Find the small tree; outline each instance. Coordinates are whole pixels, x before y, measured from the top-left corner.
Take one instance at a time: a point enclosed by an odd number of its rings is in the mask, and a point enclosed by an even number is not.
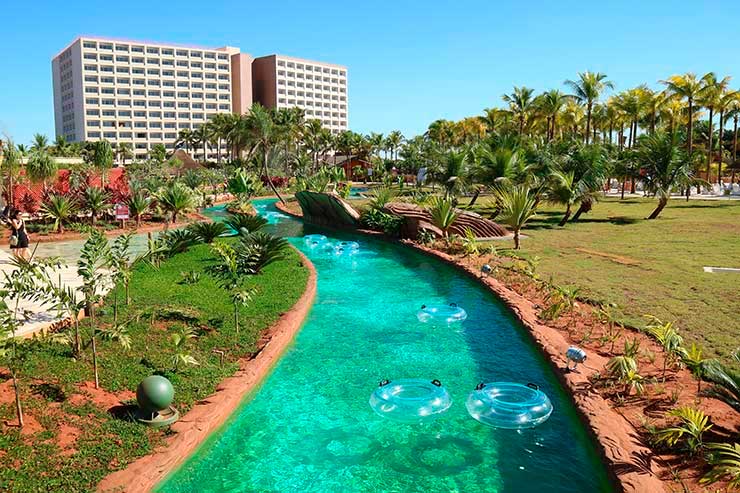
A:
[[[520,232],[527,222],[536,216],[537,200],[532,191],[527,186],[522,185],[509,188],[500,187],[496,189],[494,193],[501,220],[513,230],[515,249],[520,249]]]
[[[74,199],[64,195],[51,193],[42,204],[41,209],[43,216],[54,221],[54,227],[58,233],[64,233],[64,223],[67,222],[76,215],[77,209],[77,204]]]
[[[82,194],[83,209],[91,214],[91,223],[94,227],[96,223],[97,217],[106,210],[107,210],[110,204],[110,194],[101,188],[95,187],[87,187]]]
[[[672,322],[665,323],[653,316],[647,316],[653,322],[646,327],[646,331],[657,340],[662,347],[664,352],[664,357],[662,375],[663,382],[665,382],[665,376],[669,361],[673,363],[681,354],[683,339],[674,327]]]
[[[135,218],[137,227],[141,227],[141,219],[144,214],[149,211],[152,203],[152,198],[146,190],[140,187],[132,187],[130,194],[126,200],[126,205],[128,206],[130,215]]]
[[[255,272],[252,264],[246,256],[241,254],[231,246],[225,243],[217,243],[211,246],[212,253],[216,256],[217,263],[209,267],[208,271],[218,282],[221,287],[229,292],[234,309],[234,322],[236,334],[239,335],[239,307],[244,305],[253,298],[252,297],[256,292],[253,290],[244,290],[243,284],[248,276],[253,275]]]
[[[187,342],[198,337],[195,331],[192,327],[183,327],[177,332],[171,334],[171,338],[173,346],[174,352],[172,360],[173,362],[173,371],[177,372],[180,363],[191,366],[198,365],[198,361],[191,355],[187,351]]]
[[[93,364],[95,388],[99,388],[98,358],[96,342],[96,331],[95,306],[101,298],[101,293],[110,279],[106,270],[110,265],[110,249],[107,238],[99,230],[93,230],[83,246],[77,264],[77,272],[83,282],[80,289],[84,297],[86,309],[90,317],[91,339],[91,345],[93,356]]]
[[[674,447],[681,441],[685,441],[685,446],[688,452],[693,455],[698,451],[703,448],[703,434],[710,430],[713,425],[709,423],[709,417],[701,410],[686,406],[672,410],[666,414],[679,418],[680,422],[676,425],[658,431],[655,439],[657,443],[664,443],[670,447]]]
[[[455,209],[451,200],[446,200],[441,198],[437,198],[433,201],[429,210],[433,224],[441,230],[446,241],[449,240],[449,229],[451,228],[458,216],[458,213]]]
[[[130,304],[130,286],[134,269],[137,265],[150,259],[152,255],[157,253],[162,248],[157,248],[153,251],[150,249],[143,253],[133,256],[130,248],[133,233],[129,233],[119,236],[114,240],[109,250],[109,258],[108,262],[111,268],[111,275],[112,281],[116,284],[122,284],[124,288],[126,306]],[[114,325],[118,320],[118,299],[117,290],[114,289]]]
[[[171,215],[172,223],[176,223],[178,214],[194,209],[195,203],[193,192],[188,187],[181,183],[176,182],[168,185],[160,189],[155,195],[157,201],[164,211]]]
[[[101,140],[93,143],[91,160],[93,166],[101,175],[101,184],[105,185],[106,178],[108,171],[113,167],[114,155],[111,144],[106,140]]]

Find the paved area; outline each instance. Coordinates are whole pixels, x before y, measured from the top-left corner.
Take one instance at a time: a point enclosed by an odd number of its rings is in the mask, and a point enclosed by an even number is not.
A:
[[[60,319],[59,313],[48,305],[43,305],[40,303],[25,299],[21,299],[18,306],[21,313],[25,313],[26,318],[17,335],[22,336],[27,336],[44,329],[48,327]],[[61,278],[62,283],[76,288],[81,285],[81,281],[76,272],[76,266],[73,262],[71,265],[62,268],[55,272],[57,279]],[[0,250],[0,272],[10,274],[13,270],[11,264],[11,255],[7,249]],[[16,301],[15,299],[3,299],[10,308],[14,309]]]

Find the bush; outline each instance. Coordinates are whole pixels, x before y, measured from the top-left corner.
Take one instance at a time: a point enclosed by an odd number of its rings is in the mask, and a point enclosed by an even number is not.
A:
[[[372,208],[363,213],[360,219],[362,226],[372,230],[381,231],[390,236],[398,236],[400,232],[400,228],[404,221],[404,218],[396,215],[386,213],[379,209]]]

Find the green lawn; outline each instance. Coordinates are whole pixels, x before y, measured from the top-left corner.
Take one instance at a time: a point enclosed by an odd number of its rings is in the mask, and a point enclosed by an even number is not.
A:
[[[522,241],[522,255],[540,257],[539,271],[543,278],[551,276],[556,283],[580,286],[586,295],[597,300],[617,303],[629,323],[639,326],[645,323],[644,314],[650,314],[667,321],[675,321],[689,342],[699,342],[711,355],[726,356],[740,346],[740,273],[711,274],[703,271],[704,266],[740,267],[740,202],[672,200],[657,220],[645,220],[656,204],[656,200],[604,198],[596,205],[592,212],[562,228],[557,225],[564,208],[545,204],[537,216],[523,232],[529,237]]]
[[[130,320],[128,331],[132,339],[132,348],[126,351],[116,342],[100,341],[99,348],[101,386],[108,391],[134,390],[143,378],[156,372],[171,379],[176,391],[176,405],[182,413],[187,411],[193,403],[213,393],[218,383],[236,370],[238,358],[253,351],[259,334],[294,304],[303,292],[308,274],[297,253],[290,248],[287,259],[268,266],[263,273],[250,279],[249,285],[257,288],[256,300],[242,311],[239,337],[234,331],[231,306],[226,292],[220,289],[203,271],[211,258],[209,246],[200,245],[163,263],[158,271],[143,265],[136,271],[132,287],[132,304],[121,311],[121,320]],[[0,439],[0,491],[22,492],[39,491],[90,491],[108,473],[147,453],[161,440],[163,433],[109,415],[106,410],[70,397],[79,392],[79,383],[92,380],[91,356],[88,348],[80,361],[73,360],[68,346],[46,341],[30,342],[29,355],[22,373],[23,401],[29,415],[41,425],[42,430],[22,438],[17,429],[5,428]],[[189,343],[188,351],[198,362],[197,366],[181,367],[177,373],[173,371],[171,333],[188,324],[197,329],[200,336]],[[55,441],[63,423],[74,428],[79,435],[73,447],[62,450]],[[14,421],[13,402],[0,405],[0,419]],[[181,272],[202,272],[197,284],[181,284]],[[110,295],[102,317],[105,324],[111,321]],[[226,350],[226,363],[222,367],[213,349]]]

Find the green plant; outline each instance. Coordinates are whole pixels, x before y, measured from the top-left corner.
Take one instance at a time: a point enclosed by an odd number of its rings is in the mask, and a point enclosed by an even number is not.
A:
[[[432,245],[435,239],[434,233],[426,229],[419,229],[417,235],[417,242],[425,246],[429,246]]]
[[[388,213],[376,208],[370,208],[362,213],[360,220],[362,226],[371,230],[382,231],[389,236],[398,236],[402,225],[405,221],[403,217]]]
[[[114,240],[109,250],[109,264],[111,271],[111,278],[113,282],[123,284],[125,297],[125,304],[130,305],[130,285],[133,275],[133,271],[136,265],[145,261],[150,262],[152,257],[164,251],[162,246],[155,247],[137,255],[132,255],[131,248],[131,242],[133,238],[133,233],[128,233],[119,236]],[[118,300],[117,291],[114,289],[114,324],[117,323],[118,309]]]
[[[86,187],[82,194],[82,198],[83,210],[91,214],[91,224],[95,226],[97,217],[109,207],[110,203],[110,195],[104,189],[95,187]]]
[[[268,265],[284,258],[286,251],[289,247],[288,241],[283,238],[260,232],[246,234],[242,232],[236,247],[238,253],[250,267],[252,274],[258,274]]]
[[[160,251],[165,252],[167,256],[172,256],[186,251],[193,246],[201,243],[201,239],[192,231],[188,229],[179,229],[175,230],[171,230],[160,235],[160,238],[163,244],[156,249]]]
[[[155,195],[157,201],[159,205],[165,212],[169,213],[173,223],[177,223],[177,215],[193,209],[195,204],[195,200],[193,192],[186,186],[182,183],[174,182],[160,189]]]
[[[532,190],[525,186],[516,186],[511,188],[501,187],[497,187],[494,191],[495,202],[499,210],[500,220],[506,224],[513,230],[515,249],[520,249],[520,231],[530,220],[536,216],[537,201]]]
[[[478,242],[477,238],[474,232],[469,228],[465,228],[464,233],[462,240],[463,249],[466,256],[475,255],[479,255],[480,251],[479,252]]]
[[[740,444],[736,443],[732,444],[726,443],[712,443],[707,445],[709,452],[707,459],[712,468],[708,473],[703,476],[700,482],[703,484],[712,484],[719,481],[728,480],[728,486],[732,488],[740,488]]]
[[[432,223],[441,230],[446,240],[449,236],[449,230],[454,223],[458,216],[458,213],[455,209],[451,200],[447,200],[440,198],[435,198],[432,202],[428,212],[431,214]]]
[[[42,213],[45,217],[54,221],[54,227],[58,233],[64,233],[64,223],[70,220],[76,213],[77,205],[73,198],[63,195],[51,193],[44,201],[41,206]]]
[[[381,209],[383,208],[396,197],[396,193],[393,189],[386,187],[380,187],[373,190],[370,194],[370,204],[371,209]]]
[[[706,395],[720,400],[726,403],[740,413],[740,372],[722,364],[715,360],[704,363],[704,375],[706,380],[713,383],[711,387],[705,391]]]
[[[212,243],[218,237],[228,232],[228,227],[222,223],[218,222],[199,222],[191,225],[187,228],[196,235],[201,242],[208,244]]]
[[[197,284],[200,280],[201,276],[200,272],[195,271],[191,270],[192,271],[181,272],[181,279],[178,283],[188,285]]]
[[[625,340],[623,350],[623,354],[628,357],[635,358],[639,354],[640,346],[640,341],[636,337],[631,340]]]
[[[80,289],[83,294],[87,311],[90,315],[91,345],[93,356],[93,365],[95,388],[99,388],[98,359],[96,340],[95,304],[102,298],[100,294],[106,281],[107,277],[105,270],[110,264],[110,249],[108,241],[102,233],[96,230],[89,235],[81,250],[79,259],[77,263],[77,274],[82,280],[82,285]]]
[[[634,357],[622,355],[611,358],[606,365],[606,368],[610,375],[620,380],[626,376],[631,371],[637,371],[637,363]]]
[[[192,327],[182,326],[179,331],[171,334],[171,339],[174,353],[172,358],[173,366],[173,371],[177,373],[179,364],[190,366],[198,365],[198,361],[193,356],[187,352],[187,345],[189,341],[198,337],[195,331]]]
[[[673,363],[680,356],[683,342],[683,338],[679,335],[672,322],[665,323],[653,316],[646,317],[653,322],[646,326],[646,332],[655,338],[662,347],[664,352],[664,357],[662,373],[663,382],[665,380],[666,369],[669,363]]]
[[[224,223],[230,228],[237,233],[244,231],[248,233],[253,233],[258,231],[268,224],[268,221],[264,218],[260,216],[240,213],[231,214],[225,219]]]
[[[707,363],[712,360],[703,357],[703,350],[693,342],[688,349],[681,348],[680,355],[681,360],[692,373],[697,380],[697,393],[701,393],[701,383],[705,376]]]
[[[608,328],[607,333],[604,340],[610,343],[609,353],[614,353],[614,344],[621,334],[622,330],[616,311],[616,305],[612,304],[601,304],[597,312],[597,316],[600,322],[605,323]]]
[[[674,409],[666,414],[679,418],[680,422],[675,426],[668,427],[657,431],[655,437],[655,442],[659,444],[663,443],[670,447],[676,446],[680,441],[685,440],[685,447],[690,454],[694,454],[703,447],[702,435],[713,427],[709,422],[709,418],[703,411],[691,407],[685,406]]]
[[[152,198],[146,190],[140,187],[132,187],[130,194],[126,200],[126,203],[129,209],[129,213],[131,217],[135,218],[137,227],[141,226],[141,217],[150,210],[152,202]]]

